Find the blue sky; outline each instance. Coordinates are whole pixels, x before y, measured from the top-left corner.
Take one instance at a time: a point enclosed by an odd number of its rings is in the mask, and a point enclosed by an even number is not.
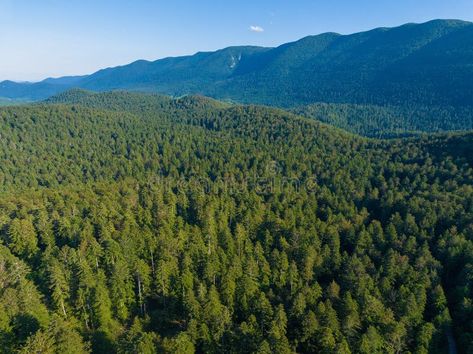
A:
[[[258,0],[132,0],[0,0],[0,41],[2,50],[0,56],[0,80],[35,80],[66,75],[91,73],[101,68],[125,64],[138,59],[154,60],[163,57],[190,54],[198,51],[213,50],[232,45],[249,44],[267,46],[274,46],[309,35],[330,31],[346,34],[382,26],[394,26],[409,22],[423,22],[437,18],[455,18],[473,21],[473,0]]]

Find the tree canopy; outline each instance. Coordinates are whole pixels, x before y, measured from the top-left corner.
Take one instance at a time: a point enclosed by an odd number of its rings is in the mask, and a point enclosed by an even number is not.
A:
[[[295,353],[446,353],[450,339],[455,341],[459,354],[473,351],[473,134],[438,134],[388,140],[363,138],[281,110],[263,107],[229,105],[201,97],[171,98],[120,92],[93,94],[75,91],[50,102],[36,105],[0,108],[0,352],[39,353]]]

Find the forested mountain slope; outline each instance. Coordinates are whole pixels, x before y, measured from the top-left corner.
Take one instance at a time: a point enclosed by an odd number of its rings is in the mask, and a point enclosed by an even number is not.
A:
[[[230,47],[213,52],[200,52],[195,55],[162,59],[152,62],[141,60],[123,66],[101,70],[91,75],[50,79],[35,83],[0,82],[0,96],[9,99],[38,101],[75,87],[96,91],[123,90],[151,92],[178,96],[199,94],[234,102],[268,105],[289,108],[356,133],[377,137],[405,135],[414,132],[436,132],[454,130],[468,130],[473,128],[473,38],[473,23],[455,20],[436,20],[421,24],[408,24],[393,28],[381,28],[349,35],[330,33],[312,36],[274,48],[247,46]]]
[[[4,352],[146,353],[162,352],[303,353],[447,353],[447,333],[451,332],[460,353],[471,353],[473,338],[472,274],[473,260],[473,134],[436,135],[384,141],[361,138],[281,110],[255,106],[228,105],[202,97],[167,98],[162,96],[119,93],[92,94],[76,90],[37,105],[0,108],[0,189],[0,349]]]
[[[0,83],[0,97],[38,99],[63,91],[68,87],[78,87],[99,91],[120,89],[150,91],[174,95],[193,94],[203,94],[222,99],[231,99],[239,102],[267,104],[281,106],[296,106],[320,102],[372,104],[380,105],[451,106],[455,107],[472,106],[473,82],[471,64],[473,60],[473,24],[456,20],[437,20],[421,24],[408,24],[393,28],[380,28],[365,32],[348,35],[329,33],[309,37],[274,48],[263,48],[247,46],[231,47],[213,52],[201,52],[191,56],[167,58],[151,62],[142,60],[120,67],[104,69],[86,77],[72,77],[55,80],[49,79],[37,84],[17,84],[10,82]]]
[[[473,110],[465,107],[457,108],[450,106],[386,106],[359,104],[316,103],[311,105],[301,106],[291,109],[291,112],[323,122],[363,136],[379,138],[386,138],[399,137],[423,133],[455,131],[467,131],[473,129]]]
[[[416,135],[426,132],[466,131],[473,128],[473,111],[467,108],[457,109],[453,107],[416,107],[384,106],[349,104],[335,104],[320,103],[312,105],[300,106],[287,110],[298,115],[317,120],[353,133],[368,137],[383,138],[389,138]],[[131,110],[138,113],[144,109],[160,109],[163,112],[167,106],[171,107],[190,99],[200,101],[198,96],[183,97],[174,101],[169,97],[155,94],[144,95],[139,93],[123,92],[108,92],[97,96],[91,91],[77,90],[70,90],[49,98],[46,102],[55,103],[85,104],[89,107],[95,107],[116,110]],[[201,101],[219,107],[228,107],[232,104],[206,99]],[[123,102],[118,102],[116,94],[124,98]],[[145,103],[150,106],[145,108]]]
[[[394,28],[382,28],[351,35],[326,34],[304,38],[296,42],[287,44],[255,57],[253,65],[246,65],[249,69],[236,72],[231,79],[217,84],[214,92],[210,93],[222,98],[230,97],[239,101],[286,106],[319,102],[356,103],[387,105],[452,105],[457,106],[472,105],[471,74],[473,24],[459,21],[432,21],[424,24],[409,24]]]

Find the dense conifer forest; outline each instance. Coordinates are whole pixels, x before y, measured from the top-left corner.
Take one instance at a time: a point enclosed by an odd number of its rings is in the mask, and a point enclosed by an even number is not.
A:
[[[363,136],[378,138],[388,138],[412,136],[424,133],[473,130],[473,113],[472,109],[447,106],[389,106],[326,103],[318,103],[290,109],[291,112],[326,123]]]
[[[454,346],[460,354],[473,353],[473,133],[444,133],[383,140],[362,137],[286,111],[267,107],[232,105],[197,96],[178,98],[120,92],[96,94],[71,90],[37,105],[0,107],[0,353],[390,353],[452,353]]]

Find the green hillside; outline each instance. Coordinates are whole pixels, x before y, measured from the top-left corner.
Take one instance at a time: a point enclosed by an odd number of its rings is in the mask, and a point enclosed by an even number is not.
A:
[[[466,108],[457,108],[450,106],[384,106],[360,104],[350,104],[318,103],[310,105],[297,107],[290,110],[295,113],[304,116],[329,124],[360,135],[378,138],[386,138],[399,137],[426,132],[439,132],[469,130],[473,130],[473,110]]]
[[[378,140],[363,138],[281,110],[256,106],[229,105],[199,96],[174,99],[162,96],[120,92],[97,94],[74,90],[37,105],[0,108],[0,352],[39,353],[269,353],[446,353],[448,340],[454,340],[460,354],[473,350],[473,277],[473,133],[429,135],[404,139]]]

